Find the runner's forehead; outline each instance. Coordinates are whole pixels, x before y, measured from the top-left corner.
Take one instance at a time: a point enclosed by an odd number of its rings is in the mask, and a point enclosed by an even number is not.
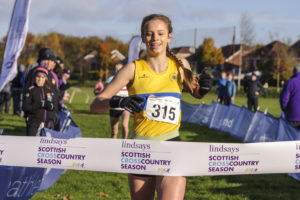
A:
[[[164,21],[157,19],[153,20],[152,20],[147,23],[144,28],[145,31],[147,32],[162,31],[168,31],[168,29],[166,23]]]

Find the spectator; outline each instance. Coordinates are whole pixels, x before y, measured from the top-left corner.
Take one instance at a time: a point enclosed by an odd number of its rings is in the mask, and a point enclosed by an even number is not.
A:
[[[6,83],[5,85],[0,93],[0,114],[2,114],[3,110],[3,108],[4,106],[4,110],[5,114],[9,114],[10,103],[11,99],[11,87],[12,83],[10,82]]]
[[[227,77],[226,77],[227,75],[225,71],[222,71],[221,73],[221,77],[217,82],[216,89],[217,87],[218,96],[217,101],[221,103],[225,103],[226,93]]]
[[[248,109],[251,110],[253,106],[254,111],[257,111],[258,105],[258,97],[259,93],[262,88],[262,84],[260,82],[257,78],[256,74],[253,72],[251,76],[251,79],[246,81],[244,88],[245,91],[247,95],[247,99]]]
[[[102,84],[101,79],[99,79],[94,88],[94,92],[95,96],[99,95],[103,90],[104,89],[104,85]]]
[[[55,53],[52,49],[46,48],[42,48],[39,52],[37,63],[40,65],[36,67],[34,67],[29,71],[28,72],[24,78],[23,97],[26,91],[27,92],[30,87],[34,85],[34,78],[35,70],[40,67],[42,67],[46,68],[48,72],[47,77],[48,82],[51,92],[54,96],[55,99],[59,99],[60,95],[58,83],[58,79],[57,75],[53,72],[53,70],[57,63],[56,62],[57,58]],[[55,122],[55,130],[59,130],[59,124],[58,109],[55,115],[56,119],[54,120]],[[25,118],[26,116],[26,111],[25,113]]]
[[[58,80],[57,76],[53,71],[53,70],[56,65],[56,56],[55,52],[51,49],[47,48],[42,48],[39,52],[37,63],[38,63],[38,66],[36,66],[29,70],[25,76],[24,81],[24,83],[23,92],[27,90],[29,87],[33,85],[34,81],[33,75],[36,68],[40,67],[41,66],[48,69],[47,70],[51,73],[48,73],[48,80],[50,88],[53,92],[57,93],[58,89]]]
[[[268,86],[269,88],[268,82],[265,82],[263,86],[263,95],[265,99],[267,94],[268,90]]]
[[[227,105],[234,104],[234,101],[236,93],[236,85],[234,80],[233,79],[233,75],[230,71],[227,76],[228,82],[227,80],[226,89],[226,93],[225,104]]]
[[[300,63],[294,67],[293,74],[293,76],[287,82],[284,86],[282,91],[280,95],[280,102],[281,108],[285,115],[286,120],[289,121],[290,124],[296,128],[300,130]]]
[[[21,115],[22,109],[21,110],[22,106],[21,97],[23,85],[22,86],[21,80],[24,70],[24,65],[19,65],[18,68],[18,72],[15,78],[13,79],[12,84],[12,89],[13,107],[13,114],[16,115]]]
[[[38,67],[34,73],[34,85],[29,88],[25,93],[24,97],[23,110],[27,113],[26,122],[27,127],[26,132],[27,136],[34,136],[38,134],[40,129],[44,127],[51,129],[54,129],[55,127],[56,114],[58,105],[58,100],[55,96],[50,89],[48,81],[48,70],[42,67]]]
[[[61,78],[62,80],[64,67],[63,61],[60,57],[56,57],[55,66],[53,70],[53,71],[57,76],[59,80],[60,83]]]
[[[70,80],[71,74],[71,70],[67,68],[66,67],[63,71],[63,74],[62,79],[61,79],[59,88],[60,92],[60,100],[65,99],[63,100],[68,100],[69,94],[65,91],[71,87],[71,86],[68,82],[69,78]]]
[[[119,119],[121,116],[122,120],[122,135],[123,139],[127,139],[129,131],[128,125],[130,117],[130,112],[126,110],[123,108],[111,108],[110,111],[110,120],[112,132],[111,137],[113,138],[117,138],[119,126]],[[115,96],[124,97],[128,97],[128,93],[127,88],[125,85]],[[123,64],[119,63],[115,65],[115,69],[114,73],[116,74],[123,66]],[[107,79],[106,84],[107,85],[111,82],[114,77],[115,76],[112,76]]]

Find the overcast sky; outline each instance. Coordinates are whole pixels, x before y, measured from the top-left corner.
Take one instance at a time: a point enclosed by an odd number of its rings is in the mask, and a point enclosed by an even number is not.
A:
[[[130,40],[131,36],[136,34],[140,34],[140,24],[144,16],[153,13],[161,13],[170,17],[173,23],[174,33],[174,38],[170,46],[194,46],[194,29],[197,28],[197,45],[201,44],[204,37],[213,37],[217,46],[229,44],[232,42],[233,26],[237,26],[237,39],[236,43],[239,43],[239,22],[241,17],[241,13],[245,11],[251,16],[255,29],[255,39],[256,43],[262,43],[266,44],[270,42],[270,33],[281,39],[285,39],[289,38],[294,42],[298,41],[300,34],[300,15],[299,10],[300,4],[299,0],[224,0],[83,0],[32,0],[30,10],[29,31],[33,33],[46,33],[54,31],[68,35],[81,36],[89,36],[94,35],[104,38],[107,34],[126,42]],[[7,33],[14,2],[14,0],[0,0],[0,36],[2,38]]]

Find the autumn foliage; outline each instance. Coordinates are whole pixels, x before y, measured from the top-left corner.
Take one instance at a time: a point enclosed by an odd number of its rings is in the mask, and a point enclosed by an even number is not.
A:
[[[113,67],[113,64],[111,62],[109,52],[117,48],[122,54],[127,56],[128,48],[128,44],[121,41],[108,36],[104,39],[99,38],[98,36],[82,37],[73,36],[69,36],[55,32],[51,32],[47,34],[39,34],[35,35],[31,33],[28,33],[25,45],[21,53],[18,63],[27,66],[38,59],[37,58],[39,50],[43,47],[47,47],[53,49],[59,57],[63,59],[66,66],[73,69],[75,63],[78,59],[94,50],[98,51],[98,58],[100,65],[99,67],[108,69]],[[0,45],[0,62],[2,63],[3,56],[4,50],[4,45]],[[7,38],[3,38],[4,43]]]

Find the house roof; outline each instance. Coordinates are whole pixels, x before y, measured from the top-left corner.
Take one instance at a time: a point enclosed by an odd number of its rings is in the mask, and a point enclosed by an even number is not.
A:
[[[229,58],[230,57],[234,54],[240,50],[241,44],[234,44],[236,45],[231,44],[229,45],[228,45],[221,47],[222,53],[225,58]],[[245,50],[249,51],[250,47],[245,45],[242,45],[243,49],[244,50]]]
[[[231,44],[229,45],[228,45],[221,47],[222,53],[225,58],[227,58],[231,56],[236,52],[239,51],[240,47],[240,44],[233,45]]]
[[[274,53],[279,53],[282,48],[286,48],[289,46],[279,41],[274,41],[258,49],[247,55],[247,56],[258,57],[262,56],[271,55]]]
[[[85,61],[90,61],[90,60],[95,58],[97,56],[98,52],[94,50],[89,53],[83,56],[82,56],[78,59],[77,60],[74,64],[74,66],[80,65]]]
[[[289,47],[288,52],[289,53],[294,56],[296,57],[300,57],[300,40],[298,40],[298,41],[294,43],[294,44]]]
[[[190,54],[195,53],[190,51],[190,47],[178,47],[176,48],[172,48],[172,50],[175,54],[182,53]]]

